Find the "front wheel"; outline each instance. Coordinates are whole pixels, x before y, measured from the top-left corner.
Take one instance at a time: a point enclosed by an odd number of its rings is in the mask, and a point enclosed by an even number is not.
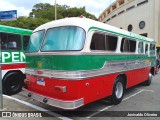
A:
[[[113,88],[111,99],[111,102],[116,105],[120,103],[122,100],[124,95],[125,87],[124,81],[122,77],[117,77],[119,78],[116,78]]]
[[[3,84],[3,93],[8,95],[12,95],[17,93],[21,91],[24,78],[23,75],[17,72],[11,72],[9,73],[4,77],[2,82]]]

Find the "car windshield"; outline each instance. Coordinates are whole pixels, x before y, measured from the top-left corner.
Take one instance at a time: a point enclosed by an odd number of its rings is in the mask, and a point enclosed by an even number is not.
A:
[[[39,49],[44,35],[44,30],[39,31],[35,32],[31,35],[29,45],[27,49],[27,52],[38,52]]]
[[[75,51],[73,50],[77,51],[82,49],[84,44],[85,38],[85,32],[82,28],[74,26],[66,26],[62,27],[52,28],[47,31],[46,36],[44,40],[44,42],[42,46],[42,51]]]

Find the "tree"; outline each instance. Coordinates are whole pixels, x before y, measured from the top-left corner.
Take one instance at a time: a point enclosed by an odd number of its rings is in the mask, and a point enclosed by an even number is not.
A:
[[[1,21],[0,24],[1,24],[9,26],[17,27],[22,28],[34,30],[34,29],[42,24],[47,23],[45,22],[49,22],[49,20],[48,19],[38,18],[24,17],[19,17],[19,19],[18,17],[16,21]]]
[[[88,18],[95,19],[96,21],[96,17],[93,15],[87,12],[86,13],[85,7],[78,8],[74,7],[75,8],[70,8],[69,6],[65,5],[58,5],[57,3],[56,7],[57,5],[57,11],[58,15],[57,18],[59,19],[67,17],[77,17],[82,15]],[[30,17],[35,16],[35,18],[44,18],[50,20],[54,20],[55,18],[55,6],[53,6],[49,4],[46,4],[41,3],[34,5],[34,6],[31,13],[30,12]]]
[[[50,21],[55,20],[55,6],[51,5],[47,3],[39,3],[35,5],[34,5],[32,10],[33,11],[29,13],[29,17],[20,17],[15,21],[1,21],[0,24],[16,27],[24,28],[33,30],[40,25]],[[57,3],[57,19],[61,19],[67,17],[77,17],[82,15],[88,18],[95,19],[96,21],[96,17],[93,15],[87,12],[86,13],[85,7],[78,8],[74,7],[75,8],[70,8],[69,6],[65,5],[58,5]]]

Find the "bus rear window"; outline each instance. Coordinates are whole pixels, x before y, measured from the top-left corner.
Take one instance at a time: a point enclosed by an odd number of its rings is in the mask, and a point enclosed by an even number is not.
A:
[[[20,35],[11,34],[9,33],[10,34],[6,33],[0,33],[1,46],[1,50],[21,50],[22,46],[21,45],[21,39]]]
[[[85,37],[85,32],[82,28],[74,26],[66,26],[62,27],[52,28],[47,31],[46,36],[44,40],[44,42],[42,46],[42,51],[77,51],[82,49],[84,45]]]

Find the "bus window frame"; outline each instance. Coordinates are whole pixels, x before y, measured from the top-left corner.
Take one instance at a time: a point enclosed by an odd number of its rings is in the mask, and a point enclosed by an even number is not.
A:
[[[44,36],[43,34],[42,40],[39,46],[39,49],[37,51],[33,51],[31,52],[26,50],[25,52],[28,53],[36,53],[40,51],[42,46],[43,41],[46,33],[46,29],[42,29],[37,31],[32,32],[32,33],[30,36],[30,40],[28,40],[31,41],[31,36],[33,33],[41,31],[44,31]],[[29,46],[30,46],[30,42],[29,42]]]
[[[127,53],[127,54],[137,54],[137,40],[132,38],[124,37],[122,36],[121,43],[120,43],[120,51],[122,54],[126,54]],[[124,40],[127,39],[127,40],[135,41],[136,42],[136,46],[135,46],[136,48],[135,48],[135,52],[123,52],[121,50],[122,41],[124,39]],[[123,44],[125,44],[123,43]],[[129,49],[131,49],[129,48]],[[124,47],[124,46],[123,46]],[[130,47],[130,46],[129,47]]]
[[[97,31],[93,31],[90,38],[89,47],[88,45],[90,52],[95,53],[116,53],[119,47],[120,36],[106,32],[100,31],[95,30]],[[115,51],[107,50],[92,50],[91,48],[92,38],[95,33],[102,34],[105,36],[106,39],[106,35],[114,37],[118,38],[117,39],[117,45]],[[105,42],[106,44],[106,41]]]
[[[20,49],[6,49],[6,50],[3,50],[0,47],[1,51],[6,51],[6,52],[13,51],[13,52],[16,52],[16,51],[23,51],[23,40],[22,37],[23,35],[22,34],[18,34],[18,33],[10,33],[10,32],[0,32],[0,35],[2,33],[2,34],[7,34],[7,40],[8,40],[8,34],[15,35],[19,36],[20,39],[21,48]],[[2,40],[0,41],[1,42]],[[1,38],[0,38],[1,39]]]
[[[149,52],[149,56],[152,57],[156,56],[156,44],[152,42],[150,42],[149,47]],[[150,54],[151,52],[150,53],[150,48],[151,44],[154,44],[155,46],[155,54],[153,55]]]
[[[25,36],[29,37],[29,42],[30,40],[30,36],[28,35],[21,35],[22,39],[23,43],[22,41],[23,45],[22,43],[23,47],[23,49],[22,50],[26,52],[26,50],[24,48],[24,37],[27,37]],[[29,43],[28,44],[29,46]]]
[[[44,53],[51,52],[49,53],[54,52],[74,52],[78,51],[76,52],[80,51],[79,52],[83,50],[85,47],[86,42],[87,38],[87,33],[85,29],[79,26],[74,25],[71,25],[67,26],[62,26],[52,27],[45,29],[41,29],[44,30],[45,30],[43,38],[41,44],[39,51],[43,53]],[[82,49],[78,50],[58,50],[46,51],[42,51],[43,44],[46,37],[46,33],[47,33],[49,29],[57,28],[61,28],[59,27],[78,27],[82,29],[83,29],[84,33],[85,33],[85,37]],[[41,31],[40,29],[39,31]],[[37,32],[37,31],[36,30],[36,32]]]
[[[144,44],[145,52],[144,50],[145,53],[144,54],[149,56],[149,44],[151,43],[145,42]],[[148,45],[147,49],[147,53],[146,50],[146,45]]]
[[[141,54],[139,55],[145,54],[144,41],[143,41],[138,40],[138,45],[137,50],[138,54]],[[143,52],[139,53],[139,45],[142,41],[143,44]]]

